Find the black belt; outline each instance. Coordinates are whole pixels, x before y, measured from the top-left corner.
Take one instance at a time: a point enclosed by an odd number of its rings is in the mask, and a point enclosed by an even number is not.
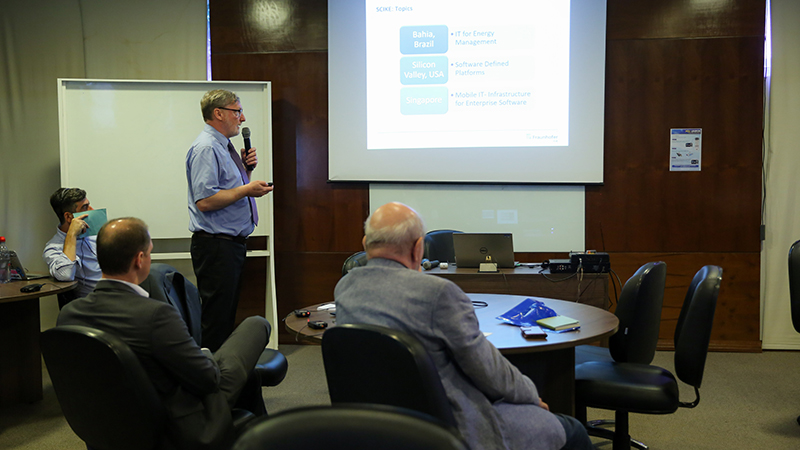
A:
[[[241,236],[233,236],[225,234],[213,234],[203,231],[194,232],[194,235],[201,237],[221,239],[228,240],[238,243],[242,244],[246,244],[247,237]]]

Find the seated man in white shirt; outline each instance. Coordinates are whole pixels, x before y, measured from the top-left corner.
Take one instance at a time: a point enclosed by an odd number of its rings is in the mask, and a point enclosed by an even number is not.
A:
[[[72,293],[72,298],[84,297],[92,292],[97,282],[101,277],[101,271],[97,260],[96,241],[96,236],[79,237],[89,226],[82,220],[87,216],[79,214],[92,209],[84,190],[77,188],[60,188],[50,197],[50,203],[60,222],[55,235],[47,243],[43,253],[43,257],[48,266],[50,275],[59,281],[78,281],[78,285]],[[59,307],[66,303],[60,296],[59,301]]]

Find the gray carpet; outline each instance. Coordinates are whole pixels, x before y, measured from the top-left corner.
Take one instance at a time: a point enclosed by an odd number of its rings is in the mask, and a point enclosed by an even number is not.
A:
[[[795,420],[800,413],[800,352],[766,352],[761,354],[709,353],[699,406],[694,409],[681,409],[675,414],[660,416],[632,414],[630,420],[632,435],[644,441],[654,450],[683,449],[800,449],[800,427]],[[44,400],[36,404],[0,410],[0,449],[37,450],[82,450],[86,447],[72,432],[62,415],[48,378],[45,372]],[[329,403],[319,346],[283,345],[280,349],[289,359],[289,372],[281,385],[263,390],[268,410],[272,413],[303,406]],[[673,353],[659,352],[654,363],[671,369]],[[613,413],[590,409],[589,418],[613,418]],[[694,399],[691,388],[682,385],[681,397],[686,401]],[[611,449],[610,443],[596,439],[598,449]]]

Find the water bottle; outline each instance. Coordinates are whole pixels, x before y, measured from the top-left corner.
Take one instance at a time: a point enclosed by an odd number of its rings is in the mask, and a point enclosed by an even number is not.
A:
[[[6,240],[4,236],[0,236],[0,283],[6,283],[10,281],[11,277],[11,270],[10,266],[11,260],[10,253],[6,245]]]

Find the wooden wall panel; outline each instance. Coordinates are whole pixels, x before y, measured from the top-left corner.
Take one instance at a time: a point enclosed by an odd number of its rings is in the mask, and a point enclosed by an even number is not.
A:
[[[261,53],[311,51],[327,51],[327,0],[211,0],[210,5],[212,47],[215,54],[228,53]]]
[[[675,326],[689,285],[696,272],[706,265],[717,265],[723,268],[723,278],[711,337],[713,350],[760,352],[759,314],[760,266],[760,253],[649,253],[609,252],[612,271],[609,286],[610,311],[614,311],[623,285],[642,265],[652,261],[664,261],[667,265],[667,277],[659,338],[659,349],[672,351]],[[517,260],[527,262],[541,261],[552,258],[567,259],[567,253],[514,253]]]
[[[669,274],[661,332],[662,346],[669,347],[676,314],[691,277],[704,264],[720,264],[725,271],[712,339],[713,349],[759,350],[759,244],[763,38],[765,0],[658,1],[608,0],[605,149],[605,185],[586,188],[586,247],[611,253],[612,267],[624,282],[641,265],[650,260],[666,260]],[[363,184],[327,184],[327,2],[323,0],[210,0],[213,79],[228,80],[268,80],[273,82],[276,267],[279,314],[284,315],[299,307],[330,299],[344,258],[360,249],[361,225],[368,213],[368,187]],[[669,173],[668,130],[672,127],[703,127],[703,170],[698,173]],[[520,254],[518,258],[533,262],[537,254]],[[282,332],[282,341],[293,339]]]
[[[689,285],[696,272],[705,265],[717,265],[723,268],[723,276],[711,338],[715,349],[724,349],[730,351],[760,351],[759,317],[760,311],[759,293],[760,289],[760,253],[610,253],[611,267],[623,285],[639,267],[650,261],[664,261],[667,265],[667,278],[662,315],[659,348],[672,350],[675,325]],[[610,294],[614,299],[615,291],[610,287]],[[617,296],[620,289],[617,285]]]
[[[705,0],[701,1],[671,0],[645,1],[637,0],[607,0],[607,39],[654,39],[747,36],[764,36],[765,0]]]
[[[275,186],[274,195],[276,251],[324,252],[333,251],[357,251],[361,248],[362,224],[368,213],[368,185],[355,183],[333,184],[327,182],[327,54],[319,52],[306,53],[291,53],[212,55],[213,79],[228,80],[266,80],[272,82],[273,98],[273,175]]]
[[[587,187],[586,231],[588,247],[608,251],[654,251],[689,252],[760,251],[761,142],[763,42],[757,38],[609,41],[607,46],[606,113],[604,165],[604,186]],[[669,128],[702,127],[702,172],[669,172]]]

